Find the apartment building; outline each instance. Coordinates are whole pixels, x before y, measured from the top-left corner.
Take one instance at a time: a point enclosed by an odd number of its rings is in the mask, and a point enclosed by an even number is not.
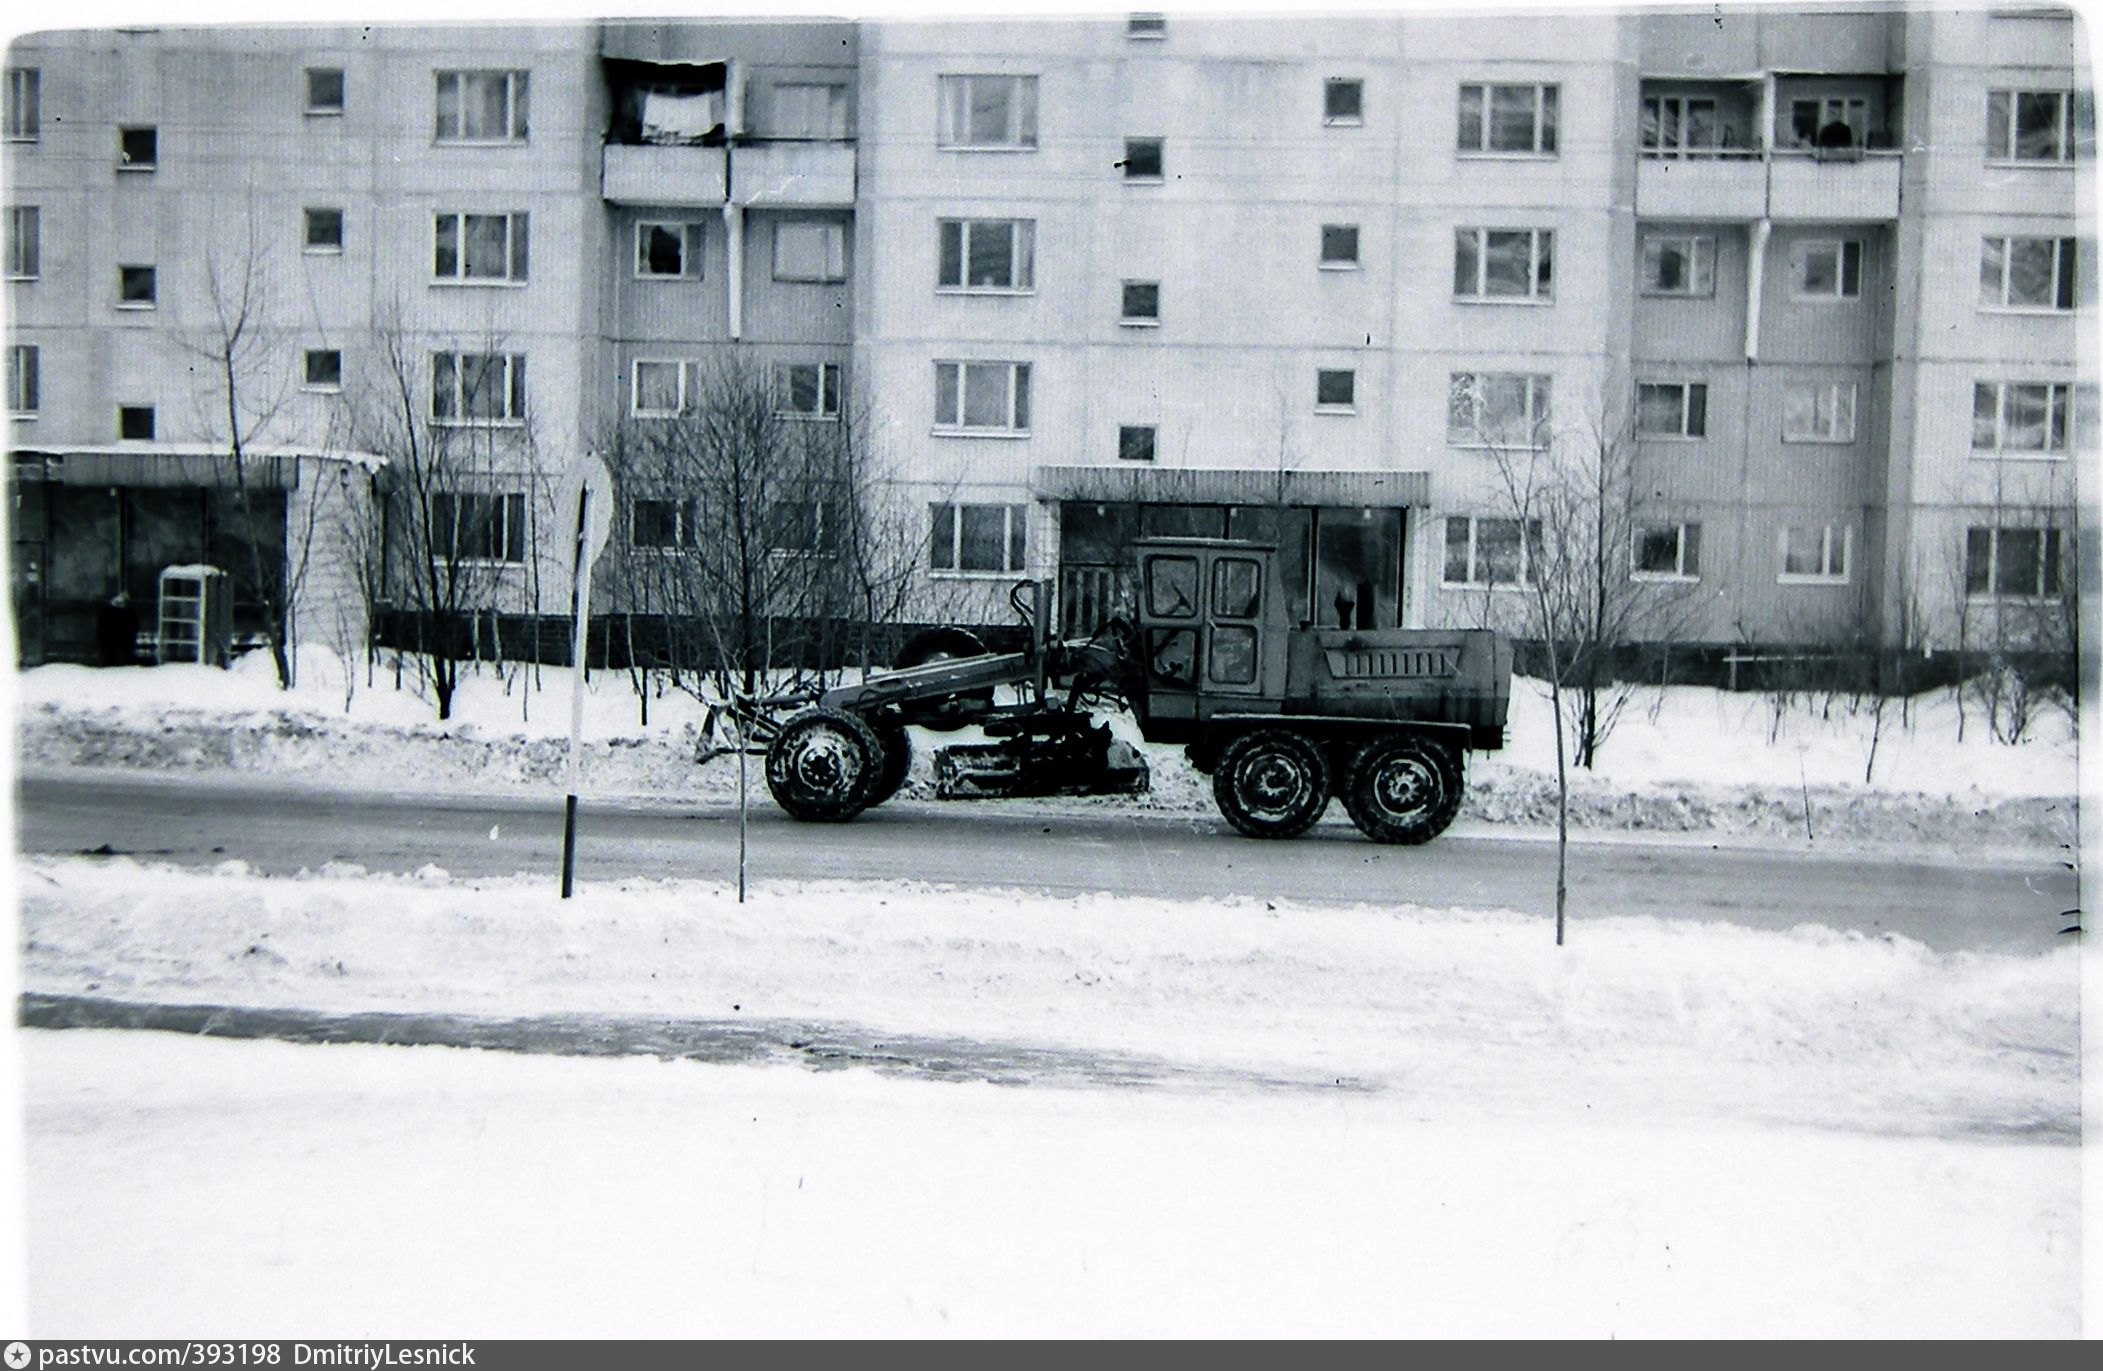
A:
[[[1230,534],[1273,543],[1301,618],[1366,626],[1522,621],[1530,543],[1505,479],[1533,451],[1604,440],[1628,452],[1637,503],[1626,574],[1670,600],[1675,641],[1714,645],[1954,647],[2049,620],[2073,588],[2080,460],[2095,448],[2091,81],[2081,30],[2061,9],[1749,8],[1702,11],[1257,18],[1145,13],[1053,21],[637,22],[527,26],[126,30],[32,35],[9,50],[6,112],[9,390],[15,610],[25,660],[91,658],[111,600],[150,605],[159,568],[266,547],[309,632],[363,633],[357,578],[372,543],[314,512],[334,494],[402,481],[411,434],[436,452],[445,560],[477,569],[472,615],[559,616],[570,591],[552,495],[563,470],[622,428],[690,412],[724,364],[754,372],[797,420],[858,425],[896,501],[927,529],[911,613],[925,621],[1001,622],[1016,578],[1056,576],[1064,626],[1086,630],[1128,593],[1131,539],[1150,533]],[[704,531],[680,489],[625,480],[619,542],[674,557]],[[245,318],[239,368],[226,367],[228,317]]]

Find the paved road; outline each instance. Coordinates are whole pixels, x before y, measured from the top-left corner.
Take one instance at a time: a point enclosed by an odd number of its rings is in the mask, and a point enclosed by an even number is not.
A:
[[[1218,818],[1175,819],[1117,813],[1054,815],[1001,804],[895,802],[845,825],[796,825],[760,798],[750,817],[752,879],[886,878],[1070,892],[1103,891],[1184,899],[1232,896],[1504,908],[1553,915],[1554,845],[1535,836],[1455,831],[1420,849],[1368,844],[1346,825],[1326,823],[1301,841],[1270,843],[1237,838]],[[236,858],[269,875],[349,861],[377,872],[406,872],[434,863],[459,877],[542,874],[554,883],[561,858],[561,799],[539,793],[483,798],[331,793],[317,786],[245,780],[72,771],[23,775],[16,795],[17,848],[29,854],[111,853],[199,866]],[[2074,872],[2048,854],[1931,860],[1894,853],[1786,851],[1621,838],[1572,842],[1571,917],[1637,914],[1783,928],[1809,922],[1871,934],[1898,933],[1937,948],[2037,952],[2063,943],[2077,897]],[[585,801],[580,820],[578,875],[583,882],[628,876],[732,879],[738,830],[734,809]]]

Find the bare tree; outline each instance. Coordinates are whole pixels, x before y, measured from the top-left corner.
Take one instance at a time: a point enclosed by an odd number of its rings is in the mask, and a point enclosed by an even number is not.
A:
[[[290,373],[278,354],[279,340],[265,328],[272,311],[269,261],[258,239],[252,198],[241,217],[239,235],[214,238],[201,262],[206,319],[180,333],[181,346],[198,360],[200,421],[225,445],[231,465],[236,540],[243,565],[234,569],[237,588],[260,607],[260,625],[281,689],[292,685],[293,669],[286,643],[289,591],[283,546],[283,513],[259,499],[251,446],[277,421],[292,387]],[[302,570],[312,536],[298,542]],[[278,529],[266,534],[264,524],[275,517]]]
[[[1615,667],[1618,654],[1635,643],[1678,637],[1687,601],[1687,584],[1679,579],[1644,580],[1638,573],[1643,528],[1636,494],[1634,412],[1628,403],[1605,395],[1583,422],[1561,428],[1552,425],[1546,404],[1529,397],[1513,407],[1481,392],[1479,378],[1462,375],[1449,398],[1449,423],[1469,427],[1493,463],[1500,519],[1476,523],[1490,526],[1495,546],[1469,550],[1483,565],[1469,577],[1517,591],[1524,632],[1542,651],[1555,734],[1558,844],[1556,904],[1558,944],[1562,943],[1567,892],[1568,769],[1571,760],[1589,769],[1637,686]]]
[[[746,355],[730,351],[695,369],[677,411],[623,421],[607,445],[627,518],[609,569],[622,608],[654,621],[675,685],[697,693],[755,692],[771,672],[816,670],[849,652],[866,666],[875,655],[877,631],[903,617],[925,539],[911,508],[897,499],[832,366],[767,369]]]
[[[365,373],[345,379],[343,426],[357,446],[385,460],[374,481],[380,516],[378,544],[368,562],[375,609],[397,613],[400,634],[441,719],[450,718],[465,659],[477,649],[480,616],[497,612],[507,583],[525,584],[538,555],[534,518],[543,502],[530,417],[525,405],[524,357],[504,350],[500,340],[484,341],[477,351],[423,351],[399,326],[375,329],[373,362]]]

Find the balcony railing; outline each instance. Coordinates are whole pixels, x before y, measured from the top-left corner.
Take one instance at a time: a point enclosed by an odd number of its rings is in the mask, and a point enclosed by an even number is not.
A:
[[[1804,151],[1776,152],[1769,161],[1769,216],[1775,220],[1888,221],[1898,218],[1903,155],[1894,150],[1870,150],[1850,155]]]
[[[1898,218],[1902,154],[1886,149],[1833,151],[1716,149],[1712,151],[1682,150],[1666,153],[1646,149],[1637,167],[1637,214],[1644,219],[1695,221],[1747,221],[1764,217],[1780,221],[1888,221]]]
[[[603,148],[602,197],[609,202],[686,207],[719,207],[726,203],[729,189],[728,163],[723,146],[628,144],[610,143]]]
[[[856,169],[855,147],[852,143],[785,141],[741,144],[733,148],[730,157],[731,195],[735,203],[751,206],[850,207],[854,204]]]

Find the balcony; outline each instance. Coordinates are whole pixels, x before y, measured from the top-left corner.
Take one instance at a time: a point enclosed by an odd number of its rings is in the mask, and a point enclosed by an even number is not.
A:
[[[729,187],[728,164],[724,147],[717,146],[608,143],[603,149],[602,198],[613,203],[694,208],[720,207],[725,204]]]
[[[1711,156],[1645,156],[1638,164],[1637,211],[1640,218],[1681,221],[1749,221],[1763,217],[1767,212],[1768,184],[1766,160],[1755,153],[1718,152]]]
[[[1769,163],[1768,215],[1777,221],[1881,222],[1898,219],[1903,155],[1891,150],[1870,150],[1851,157],[1818,156],[1801,152],[1776,152]]]
[[[1898,218],[1902,154],[1892,150],[1872,150],[1842,156],[1790,150],[1765,153],[1719,153],[1713,156],[1644,157],[1638,164],[1637,214],[1642,219],[1687,222],[1747,222],[1767,217],[1780,222],[1885,222]]]
[[[732,202],[744,206],[852,208],[855,197],[856,165],[855,147],[852,143],[787,141],[745,144],[734,147],[730,160]]]

